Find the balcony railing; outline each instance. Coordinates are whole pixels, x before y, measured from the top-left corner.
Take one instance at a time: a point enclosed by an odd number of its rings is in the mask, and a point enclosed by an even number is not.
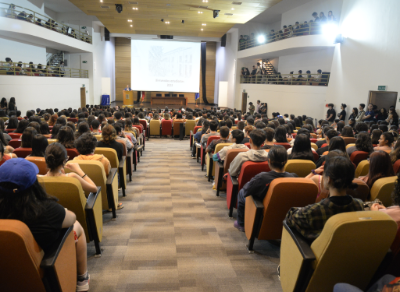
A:
[[[78,78],[89,78],[88,70],[77,69],[71,68],[66,68],[62,66],[53,67],[51,66],[46,66],[39,64],[18,63],[6,62],[2,62],[0,65],[0,75],[8,75],[31,76],[59,77]]]
[[[238,51],[254,47],[273,42],[289,38],[307,35],[316,35],[322,33],[321,24],[316,22],[310,22],[310,23],[286,28],[282,29],[277,32],[269,34],[260,35],[264,37],[265,41],[259,42],[258,38],[260,37],[259,35],[255,37],[248,40],[240,39],[239,42],[239,46]]]
[[[279,74],[259,75],[245,76],[241,75],[240,83],[246,84],[267,84],[290,85],[306,85],[323,86],[327,86],[329,82],[330,74],[324,72],[321,74],[309,74],[302,76],[290,74]]]
[[[92,37],[85,31],[81,31],[79,27],[78,31],[74,29],[65,24],[60,24],[55,21],[47,16],[41,14],[29,9],[9,3],[4,3],[0,2],[0,16],[25,21],[51,30],[68,36],[92,44]]]

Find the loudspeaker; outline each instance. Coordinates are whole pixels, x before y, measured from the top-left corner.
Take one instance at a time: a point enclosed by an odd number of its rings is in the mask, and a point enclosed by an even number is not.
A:
[[[219,15],[220,10],[213,10],[213,18],[217,18]]]
[[[68,66],[67,63],[67,59],[65,59],[64,62],[64,66],[67,67]]]
[[[225,33],[221,39],[221,47],[226,47],[226,40],[227,36]]]
[[[104,29],[105,33],[104,32],[105,36],[105,41],[110,41],[110,34],[109,30],[105,27]]]

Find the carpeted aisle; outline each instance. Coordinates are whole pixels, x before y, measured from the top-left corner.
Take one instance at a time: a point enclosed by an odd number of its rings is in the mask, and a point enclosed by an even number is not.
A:
[[[104,231],[101,246],[103,250],[102,258],[94,258],[94,243],[88,243],[88,268],[91,276],[90,291],[108,291],[185,291],[189,292],[212,291],[230,292],[245,291],[253,292],[262,291],[282,291],[276,270],[279,260],[279,248],[267,242],[255,242],[255,254],[249,254],[245,246],[247,242],[245,235],[233,227],[233,220],[229,219],[224,192],[217,198],[200,165],[190,155],[188,140],[182,141],[164,138],[151,138],[146,144],[146,149],[131,182],[127,188],[127,196],[119,200],[125,204],[125,208],[117,212],[118,218],[113,221],[110,214],[104,215]]]

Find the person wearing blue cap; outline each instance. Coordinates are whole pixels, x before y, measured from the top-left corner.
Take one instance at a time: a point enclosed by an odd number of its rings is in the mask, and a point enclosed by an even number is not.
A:
[[[76,219],[76,215],[72,212],[64,208],[57,203],[57,199],[48,195],[36,179],[39,172],[38,166],[22,158],[15,158],[4,162],[0,167],[0,219],[8,219],[19,220],[27,225],[39,246],[47,253],[59,236],[62,228],[66,228],[73,226],[76,245],[77,266],[78,278],[76,291],[85,291],[89,290],[89,281],[90,277],[87,271],[87,247],[85,233],[81,225]]]

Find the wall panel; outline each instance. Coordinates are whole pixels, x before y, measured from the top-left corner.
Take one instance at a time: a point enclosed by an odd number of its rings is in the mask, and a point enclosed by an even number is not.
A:
[[[126,85],[130,85],[131,81],[131,39],[117,37],[115,40],[115,77],[116,97],[116,101],[123,101],[123,97],[122,92]],[[136,100],[135,97],[134,95],[134,100]]]

